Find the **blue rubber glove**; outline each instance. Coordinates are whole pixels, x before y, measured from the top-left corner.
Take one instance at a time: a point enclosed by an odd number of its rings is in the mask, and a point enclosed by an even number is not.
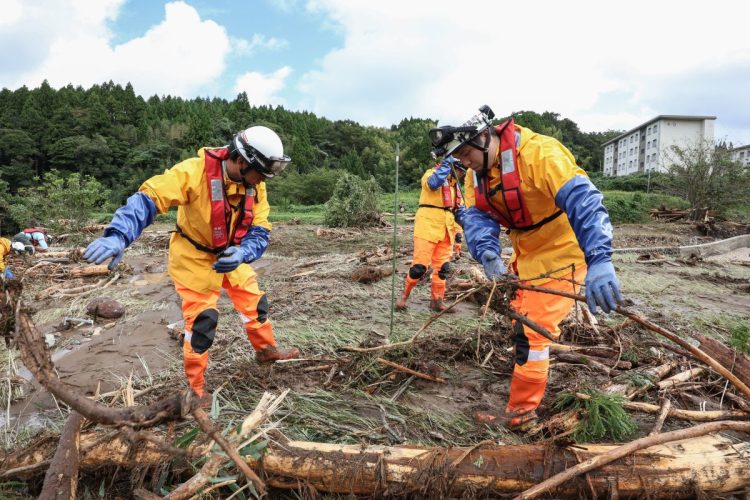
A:
[[[586,295],[587,305],[592,313],[596,315],[596,307],[598,304],[605,313],[609,313],[617,307],[617,303],[621,303],[623,299],[620,292],[618,280],[616,276],[614,267],[611,261],[607,261],[590,265],[588,269],[585,281]]]
[[[498,254],[486,252],[482,255],[481,259],[486,277],[491,280],[500,278],[506,273],[506,268],[502,260]]]
[[[500,256],[501,248],[499,239],[500,229],[500,225],[486,213],[473,206],[464,211],[459,222],[463,226],[465,239],[470,252],[474,259],[481,262],[481,259],[485,252]]]
[[[446,156],[432,175],[427,179],[427,183],[430,189],[434,191],[441,187],[450,174],[452,165],[455,160],[452,156]]]
[[[590,181],[587,177],[579,175],[567,182],[558,192],[555,198],[556,205],[566,212],[579,244],[583,251],[588,268],[585,284],[588,307],[592,313],[596,313],[596,306],[599,305],[606,314],[616,308],[616,302],[622,301],[619,285],[611,259],[612,249],[611,245],[613,232],[608,213],[603,204],[603,196]]]
[[[244,260],[244,253],[239,246],[233,246],[226,249],[219,257],[212,267],[217,273],[227,273],[235,270]]]
[[[111,235],[98,238],[88,245],[84,253],[83,258],[90,263],[99,264],[112,257],[112,262],[108,265],[109,270],[113,270],[123,257],[126,246],[126,242],[124,238],[120,233],[115,231]]]
[[[251,226],[246,234],[241,241],[240,245],[244,253],[243,262],[250,263],[259,259],[263,254],[268,246],[270,237],[270,231],[264,227],[260,226]]]
[[[6,279],[14,279],[15,277],[9,267],[6,267],[4,271],[3,276]]]

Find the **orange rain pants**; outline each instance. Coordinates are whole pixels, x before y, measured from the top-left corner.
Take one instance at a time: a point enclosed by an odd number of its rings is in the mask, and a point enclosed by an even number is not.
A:
[[[450,262],[452,255],[452,246],[451,237],[446,229],[444,239],[436,243],[414,236],[414,251],[411,267],[420,266],[425,270],[431,265],[433,270],[431,278],[431,298],[435,300],[444,298],[446,286],[446,279],[440,277],[441,269]],[[412,277],[411,269],[407,275],[405,285],[405,293],[408,295],[421,278]]]
[[[195,318],[211,316],[218,319],[217,304],[221,290],[217,290],[206,293],[199,293],[175,282],[175,288],[182,301],[182,314],[185,322],[183,348],[184,369],[190,386],[199,397],[204,395],[205,380],[204,376],[208,363],[208,348],[214,340],[216,321],[202,321],[201,325],[209,323],[208,327],[201,326],[202,332],[194,331]],[[265,293],[260,290],[255,276],[251,276],[243,285],[233,286],[225,275],[222,284],[244,323],[248,340],[257,352],[265,347],[276,345],[271,322],[268,318],[268,307]]]
[[[541,402],[547,385],[549,366],[549,346],[552,342],[548,339],[516,321],[514,325],[514,336],[515,364],[511,382],[510,395],[506,411],[510,415],[518,415],[512,419],[511,424],[523,422],[522,416],[537,408]],[[511,305],[518,312],[546,329],[557,339],[560,333],[559,323],[568,315],[575,300],[549,294],[525,290],[517,290]],[[579,286],[572,283],[573,272],[539,285],[545,288],[578,293]],[[575,271],[575,281],[582,282],[586,275],[586,266]],[[522,281],[523,284],[537,284],[532,281]]]

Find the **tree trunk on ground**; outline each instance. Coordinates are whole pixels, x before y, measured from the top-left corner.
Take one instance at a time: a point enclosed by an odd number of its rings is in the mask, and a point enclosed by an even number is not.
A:
[[[245,457],[256,471],[260,466],[268,477],[266,484],[280,488],[298,488],[306,483],[322,492],[368,495],[384,494],[438,498],[465,493],[500,494],[517,494],[582,461],[616,448],[612,445],[577,445],[573,447],[559,447],[553,444],[500,446],[469,448],[440,448],[343,445],[308,442],[290,442],[271,445],[260,463]],[[616,487],[618,495],[640,497],[669,497],[692,496],[698,493],[722,494],[750,487],[750,463],[742,458],[750,453],[750,442],[733,440],[720,435],[710,435],[652,447],[618,460],[570,481],[555,491],[555,496],[574,498],[594,492],[598,495],[609,495]],[[81,458],[81,470],[94,470],[105,465],[119,465],[125,469],[156,464],[168,457],[147,442],[129,455],[130,446],[121,439],[104,440]],[[23,464],[9,459],[3,466],[4,470],[26,464],[32,459],[42,459],[45,455],[27,453]],[[90,435],[81,438],[81,444],[94,441],[97,437]],[[191,449],[190,453],[201,453],[200,449]]]
[[[73,278],[108,275],[110,272],[106,263],[101,265],[97,265],[80,267],[73,268],[69,270],[68,278]]]

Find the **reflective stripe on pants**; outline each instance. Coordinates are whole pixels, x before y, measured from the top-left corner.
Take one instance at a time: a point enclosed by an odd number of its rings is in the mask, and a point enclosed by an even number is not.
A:
[[[216,309],[221,290],[216,290],[205,294],[197,292],[186,287],[175,281],[175,288],[182,301],[182,311],[185,324],[185,335],[183,343],[183,356],[185,372],[190,385],[199,396],[203,396],[205,383],[204,375],[208,364],[208,351],[197,353],[193,350],[191,343],[193,323],[200,313],[208,309]],[[247,337],[257,352],[267,346],[276,346],[271,321],[263,317],[259,318],[259,303],[264,304],[264,293],[260,290],[254,275],[242,285],[233,286],[225,276],[222,285],[227,292],[244,323]]]
[[[518,322],[514,322],[514,337],[515,363],[511,385],[510,397],[506,411],[516,413],[528,412],[536,408],[541,402],[547,383],[549,367],[549,350],[550,340]],[[559,323],[568,315],[575,300],[544,293],[525,290],[517,290],[515,299],[510,303],[513,308],[547,330],[556,338],[560,335]],[[574,277],[572,272],[559,279],[554,279],[543,284],[544,288],[578,293],[579,286],[567,281]],[[584,266],[576,270],[575,281],[582,282],[587,274]],[[530,280],[523,284],[534,284]]]

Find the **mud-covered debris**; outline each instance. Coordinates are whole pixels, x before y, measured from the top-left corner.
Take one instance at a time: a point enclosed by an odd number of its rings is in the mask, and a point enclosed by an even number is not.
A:
[[[119,302],[113,299],[107,298],[96,298],[87,304],[86,308],[88,313],[96,317],[99,317],[107,319],[116,319],[121,317],[125,312],[125,307]]]
[[[367,284],[374,282],[391,275],[393,272],[392,266],[373,266],[366,265],[356,268],[352,273],[352,280],[360,283]]]

